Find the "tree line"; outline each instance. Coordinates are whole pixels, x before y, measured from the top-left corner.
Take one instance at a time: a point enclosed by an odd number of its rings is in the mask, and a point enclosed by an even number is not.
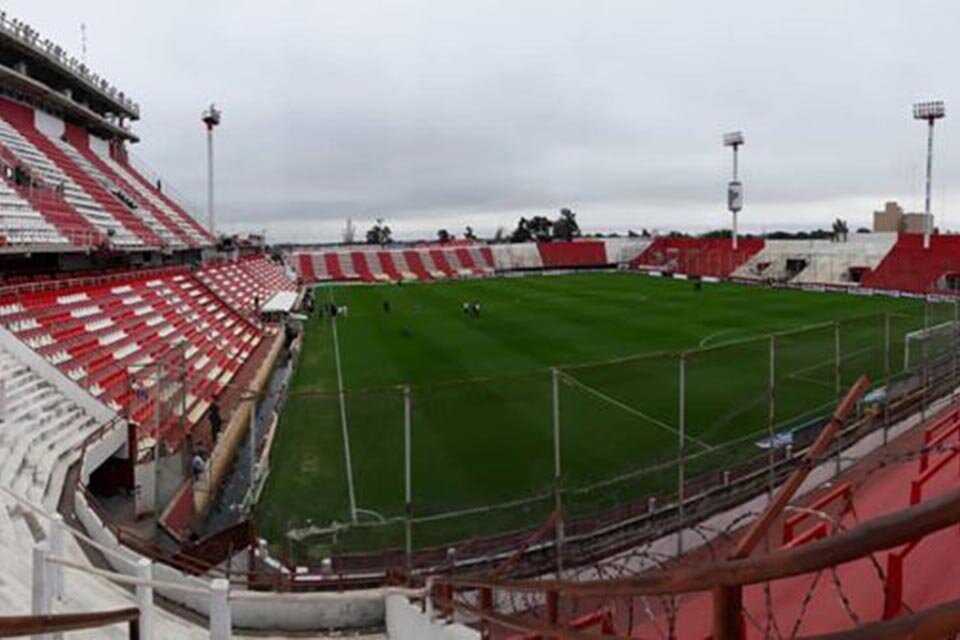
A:
[[[607,238],[649,238],[654,235],[645,228],[639,232],[632,230],[623,235],[616,233],[603,234],[599,232],[585,237],[577,221],[577,214],[569,208],[562,208],[555,219],[542,215],[520,218],[515,228],[508,233],[504,227],[498,228],[494,236],[488,240],[495,244],[506,243],[569,241],[582,237]],[[740,234],[744,238],[759,237],[770,239],[801,239],[805,240],[828,239],[838,242],[846,242],[849,236],[849,227],[845,220],[836,217],[830,229],[791,231],[780,230],[761,234]],[[392,243],[392,231],[382,218],[377,218],[375,222],[365,233],[365,244],[385,246]],[[660,236],[675,238],[727,239],[732,238],[732,229],[724,228],[697,234],[673,230],[656,234]],[[442,244],[453,242],[457,239],[456,235],[444,227],[437,231],[437,241]],[[344,244],[355,243],[355,232],[352,221],[348,220],[343,235]],[[472,227],[467,225],[462,235],[462,239],[472,241],[479,240]],[[857,229],[857,234],[870,233],[868,228],[862,227]]]

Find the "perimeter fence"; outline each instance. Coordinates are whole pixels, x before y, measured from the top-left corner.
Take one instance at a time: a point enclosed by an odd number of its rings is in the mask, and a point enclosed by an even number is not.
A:
[[[317,425],[297,456],[304,471],[302,487],[285,483],[282,501],[268,490],[255,513],[259,531],[288,563],[310,566],[338,558],[342,568],[409,563],[412,553],[433,566],[467,557],[506,553],[527,541],[555,543],[558,536],[580,537],[627,520],[667,510],[682,517],[687,499],[709,487],[726,485],[749,473],[771,484],[777,480],[773,469],[822,427],[842,392],[865,373],[874,384],[857,411],[887,417],[886,407],[914,394],[954,388],[958,377],[960,330],[958,301],[929,297],[891,312],[855,317],[757,337],[703,344],[702,348],[427,386],[356,390],[334,393],[292,392],[281,419]],[[563,525],[537,537],[535,531],[555,513],[561,513]],[[273,466],[290,463],[275,452]]]

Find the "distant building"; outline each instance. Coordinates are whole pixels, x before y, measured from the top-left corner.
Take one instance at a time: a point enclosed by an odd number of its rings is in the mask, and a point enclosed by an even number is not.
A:
[[[873,232],[893,232],[924,233],[926,213],[905,213],[900,205],[894,201],[887,201],[883,210],[874,212],[873,227]]]

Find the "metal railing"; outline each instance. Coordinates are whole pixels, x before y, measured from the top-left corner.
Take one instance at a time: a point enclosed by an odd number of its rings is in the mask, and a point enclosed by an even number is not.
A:
[[[444,621],[458,616],[474,620],[488,633],[493,629],[529,634],[533,637],[554,638],[596,637],[601,638],[625,637],[612,634],[597,636],[578,636],[570,631],[569,620],[562,620],[561,612],[576,609],[575,602],[589,603],[594,608],[614,599],[627,603],[638,598],[705,592],[713,593],[713,639],[718,640],[738,640],[743,637],[743,587],[822,571],[921,539],[960,522],[960,487],[921,504],[872,519],[849,530],[836,533],[828,538],[754,557],[732,558],[674,570],[653,570],[630,578],[573,582],[559,580],[493,581],[482,578],[444,578],[431,581],[427,611]],[[960,631],[959,601],[916,613],[911,618],[867,624],[843,636],[851,638],[904,637],[894,633],[905,628],[926,630],[916,638],[939,638],[943,632]],[[538,594],[545,607],[542,617],[534,620],[498,611],[496,605],[508,594]]]
[[[133,640],[141,639],[140,626],[140,611],[135,607],[115,610],[94,612],[0,617],[0,637],[38,636],[44,634],[60,634],[66,632],[98,629],[117,624],[128,623],[128,639]]]

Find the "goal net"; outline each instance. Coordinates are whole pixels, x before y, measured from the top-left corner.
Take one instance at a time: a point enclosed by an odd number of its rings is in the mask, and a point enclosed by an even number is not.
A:
[[[912,331],[906,334],[904,340],[904,371],[919,367],[926,362],[931,363],[936,362],[941,356],[953,352],[957,345],[960,334],[960,324],[956,321],[948,321],[928,328]]]

